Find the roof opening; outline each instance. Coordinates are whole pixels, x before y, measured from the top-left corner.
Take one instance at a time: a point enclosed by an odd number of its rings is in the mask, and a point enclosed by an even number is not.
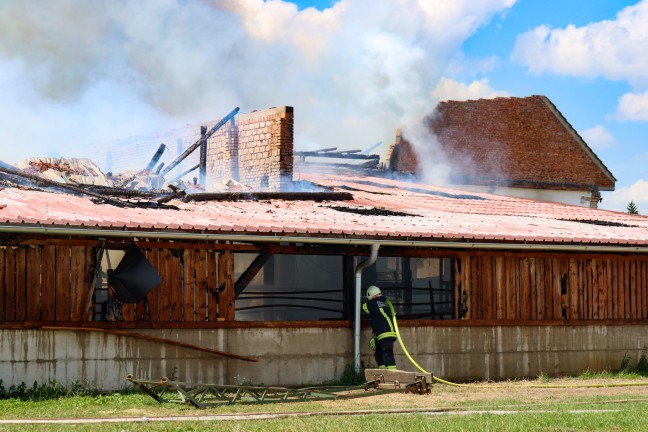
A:
[[[373,216],[414,216],[419,217],[419,215],[402,212],[393,211],[385,209],[375,208],[352,207],[334,206],[327,207],[337,211],[351,213],[362,215]]]
[[[597,225],[603,226],[618,227],[640,227],[637,225],[631,225],[618,222],[607,221],[601,220],[588,220],[568,219],[562,219],[560,220],[567,221],[581,223]]]

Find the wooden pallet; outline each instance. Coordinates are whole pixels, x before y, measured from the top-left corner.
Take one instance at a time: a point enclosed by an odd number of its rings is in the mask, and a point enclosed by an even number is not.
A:
[[[412,372],[399,370],[381,369],[365,369],[365,391],[374,388],[379,390],[396,389],[401,389],[407,393],[427,394],[430,393],[433,382],[432,374],[428,373]]]

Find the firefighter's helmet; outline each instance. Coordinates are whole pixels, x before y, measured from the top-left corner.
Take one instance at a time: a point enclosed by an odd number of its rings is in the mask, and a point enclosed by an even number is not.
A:
[[[378,286],[371,285],[367,290],[367,297],[368,299],[372,299],[374,297],[382,295],[380,288],[376,287]]]

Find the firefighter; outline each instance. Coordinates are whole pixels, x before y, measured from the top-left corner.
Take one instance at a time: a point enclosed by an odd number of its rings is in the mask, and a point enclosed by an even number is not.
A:
[[[367,301],[363,303],[362,308],[364,312],[370,316],[374,336],[370,341],[370,346],[375,352],[375,359],[379,368],[397,370],[394,354],[393,345],[397,338],[394,322],[395,318],[392,313],[393,309],[388,300],[377,286],[372,285],[366,290]]]

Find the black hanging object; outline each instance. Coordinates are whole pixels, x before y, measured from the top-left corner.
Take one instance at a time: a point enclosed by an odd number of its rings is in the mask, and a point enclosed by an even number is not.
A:
[[[118,298],[121,303],[136,303],[145,298],[150,291],[162,283],[162,278],[140,250],[136,246],[131,246],[127,251],[115,270],[108,273],[108,280],[110,285],[114,288]]]

